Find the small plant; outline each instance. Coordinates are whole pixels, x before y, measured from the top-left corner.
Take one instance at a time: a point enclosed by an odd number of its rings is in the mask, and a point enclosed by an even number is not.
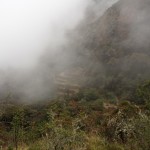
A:
[[[124,150],[124,148],[116,143],[117,144],[110,144],[107,146],[107,150]]]
[[[85,99],[83,100],[89,101],[93,101],[98,99],[100,95],[99,94],[97,90],[95,89],[83,89],[85,90],[81,90],[77,95],[78,96],[76,96],[79,101]]]
[[[13,146],[11,145],[9,145],[7,149],[8,150],[13,150]]]

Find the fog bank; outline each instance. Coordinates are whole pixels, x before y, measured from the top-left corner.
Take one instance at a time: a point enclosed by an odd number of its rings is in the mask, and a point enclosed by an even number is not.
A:
[[[78,24],[83,19],[87,12],[88,8],[95,10],[98,16],[103,14],[105,10],[113,5],[118,0],[108,0],[106,3],[102,0],[97,3],[97,1],[91,0],[48,0],[1,0],[0,3],[0,46],[0,78],[1,82],[0,87],[0,95],[6,95],[9,93],[22,97],[22,99],[40,99],[43,97],[50,97],[54,83],[53,83],[55,74],[65,66],[69,65],[72,61],[73,53],[66,53],[69,52],[65,50],[69,41],[68,37],[66,34],[68,31],[74,29]]]

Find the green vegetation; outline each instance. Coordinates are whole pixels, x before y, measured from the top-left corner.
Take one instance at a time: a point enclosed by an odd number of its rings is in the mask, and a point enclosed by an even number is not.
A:
[[[81,75],[77,85],[68,82],[68,77],[62,76],[58,77],[60,83],[57,92],[62,96],[53,100],[39,102],[29,105],[17,102],[9,102],[0,104],[0,149],[13,150],[150,150],[150,81],[144,81],[149,80],[150,74],[150,60],[149,41],[148,45],[142,41],[140,46],[132,39],[130,25],[138,22],[133,18],[135,7],[132,12],[131,19],[129,13],[124,11],[132,10],[131,3],[125,0],[121,0],[112,7],[108,9],[106,13],[100,18],[90,18],[90,16],[86,16],[82,23],[75,29],[75,35],[69,32],[70,38],[70,44],[63,48],[67,49],[67,55],[70,51],[72,58],[69,67],[61,70],[62,71],[72,68],[82,68],[84,73]],[[126,3],[129,8],[124,10],[122,3]],[[64,86],[69,83],[69,90]],[[52,63],[47,66],[56,66]],[[61,60],[66,60],[66,56]],[[142,6],[139,8],[143,11]],[[80,90],[77,94],[78,88]],[[59,65],[61,62],[59,59]]]
[[[148,150],[150,141],[150,122],[149,109],[147,109],[147,103],[149,97],[149,93],[148,89],[149,82],[146,82],[137,88],[137,98],[139,98],[143,101],[143,105],[137,105],[131,102],[127,101],[121,100],[116,103],[112,94],[101,94],[102,92],[97,89],[86,89],[81,91],[75,95],[67,98],[67,100],[63,99],[59,100],[43,101],[43,103],[38,104],[26,105],[15,103],[5,105],[2,112],[0,116],[0,145],[4,148],[8,150],[19,150],[23,149],[28,150],[93,150],[130,150],[134,149],[139,150]]]

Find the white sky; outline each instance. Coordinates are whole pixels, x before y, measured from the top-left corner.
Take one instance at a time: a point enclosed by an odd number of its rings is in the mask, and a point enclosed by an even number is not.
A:
[[[60,39],[55,39],[62,36],[62,34],[66,29],[74,27],[77,23],[82,17],[84,11],[90,0],[0,0],[0,68],[10,67],[19,68],[30,67],[35,65],[38,58],[45,49],[50,45],[54,43]]]

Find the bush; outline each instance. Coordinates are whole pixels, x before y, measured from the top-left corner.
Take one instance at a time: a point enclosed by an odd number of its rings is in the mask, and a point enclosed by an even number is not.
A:
[[[89,139],[87,147],[88,150],[108,150],[106,148],[106,144],[104,140],[101,138],[97,136],[91,136],[93,137],[89,137]]]
[[[150,81],[147,81],[141,85],[137,88],[137,94],[136,94],[138,98],[139,99],[141,99],[139,100],[146,104],[148,104],[149,107],[150,99]]]
[[[101,99],[97,99],[96,101],[92,102],[92,104],[91,105],[93,110],[99,111],[103,111],[104,107],[103,106],[103,100]]]
[[[28,150],[41,150],[42,149],[43,150],[47,150],[47,146],[46,142],[42,141],[38,141],[36,142],[31,145],[30,146]]]
[[[136,135],[136,139],[134,139],[134,144],[135,142],[137,146],[136,146],[137,148],[135,149],[145,150],[149,150],[150,146],[150,118],[146,116],[141,117],[143,118],[138,119],[135,121]]]
[[[97,100],[100,96],[97,90],[95,89],[86,89],[81,91],[77,94],[78,100],[83,100],[83,99],[87,101],[92,101]]]
[[[8,146],[7,150],[13,150],[13,146]]]
[[[115,104],[117,103],[117,98],[115,94],[111,92],[107,92],[105,95],[106,98],[110,103]]]
[[[107,150],[123,150],[125,149],[121,146],[117,144],[111,144],[107,146]]]

